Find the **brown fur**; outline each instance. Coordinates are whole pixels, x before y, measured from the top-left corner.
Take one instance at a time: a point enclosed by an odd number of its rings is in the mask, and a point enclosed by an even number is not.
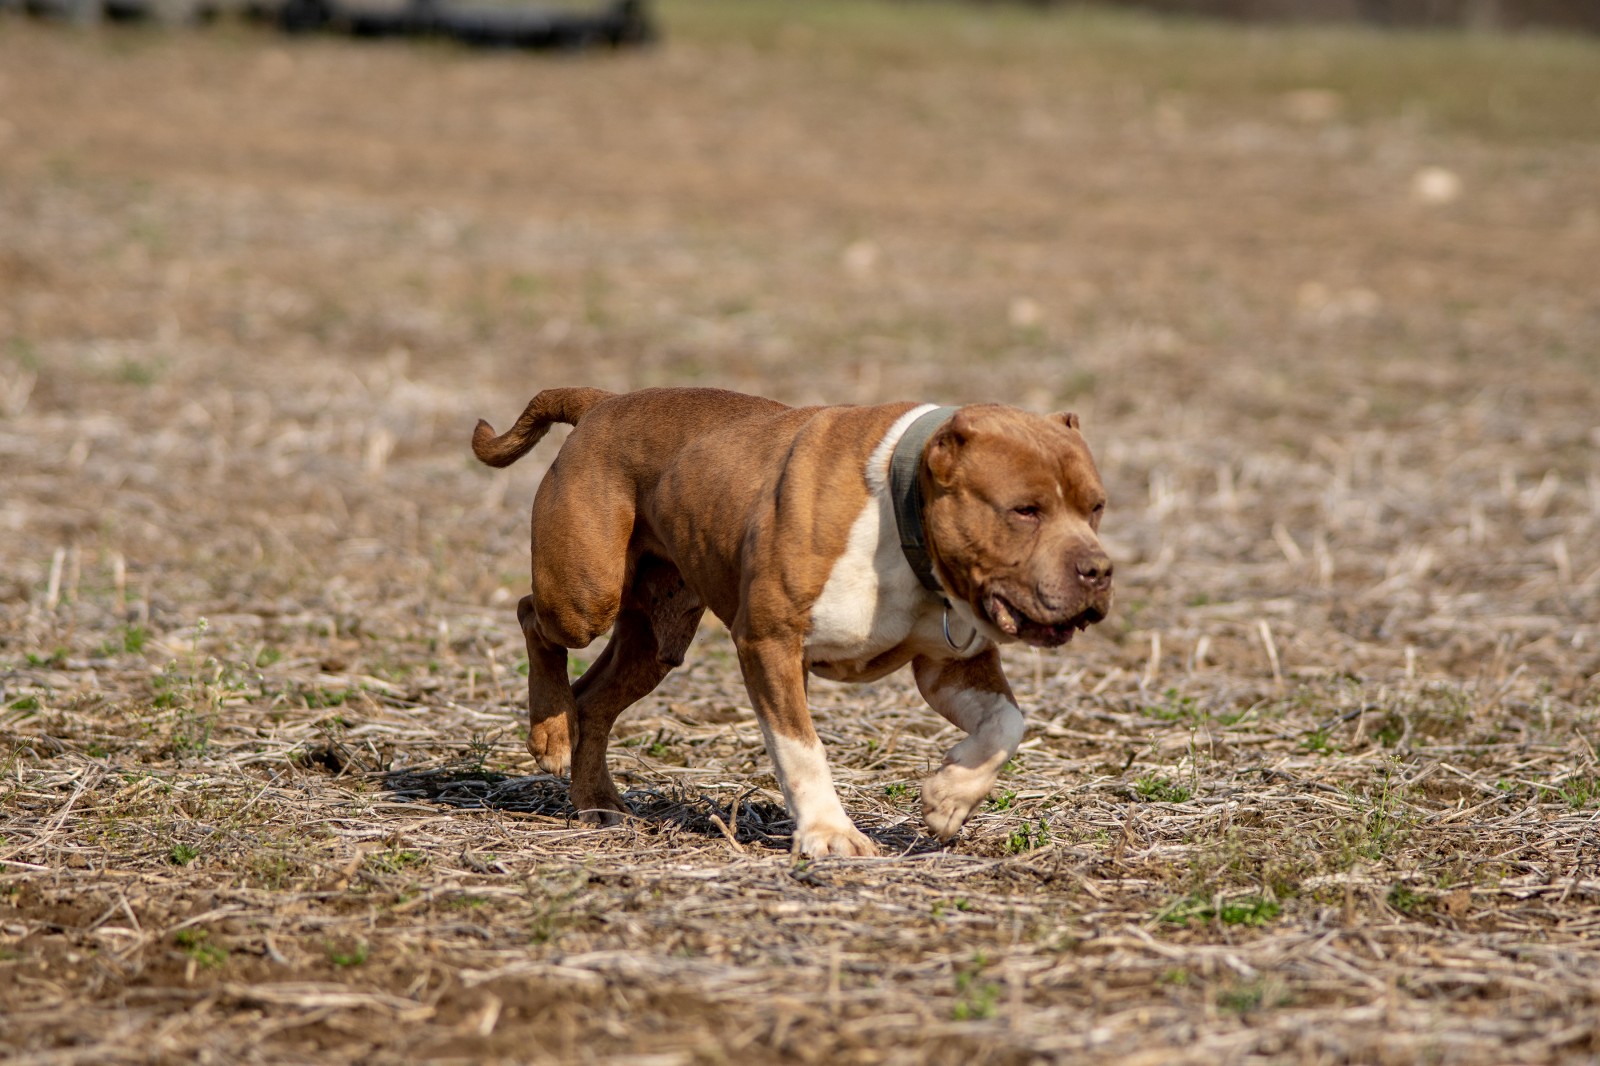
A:
[[[828,674],[830,665],[806,662],[809,615],[867,502],[866,461],[893,422],[913,406],[790,408],[774,401],[713,389],[651,389],[623,395],[574,387],[539,392],[505,435],[480,420],[473,435],[474,454],[490,465],[505,466],[530,450],[555,421],[575,426],[537,491],[532,514],[532,590],[517,609],[529,656],[530,750],[548,772],[571,770],[573,803],[603,821],[627,811],[604,764],[607,738],[618,713],[653,689],[682,658],[705,609],[710,608],[731,630],[754,707],[768,732],[806,745],[816,742],[804,692],[807,668]],[[1093,533],[1103,492],[1071,415],[1048,419],[997,406],[965,408],[929,442],[924,475],[930,545],[947,587],[981,615],[992,587],[1035,619],[1094,601],[1102,613],[1109,600],[1109,562],[1100,598],[1081,576],[1083,560],[1100,552]],[[974,687],[1010,698],[996,655],[930,673],[926,692],[941,685]],[[860,668],[839,667],[829,676],[876,677],[909,661],[919,650],[908,644],[886,650]],[[567,649],[582,647],[609,630],[612,642],[577,684],[567,683]],[[1052,513],[1020,524],[1005,517],[1013,499],[1036,498]],[[1074,499],[1055,492],[1061,478],[1074,487]]]

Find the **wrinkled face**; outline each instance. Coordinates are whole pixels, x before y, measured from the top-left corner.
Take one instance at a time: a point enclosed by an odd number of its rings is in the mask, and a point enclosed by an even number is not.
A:
[[[973,405],[962,409],[929,440],[923,474],[924,522],[935,567],[951,593],[966,603],[979,621],[993,627],[992,639],[1018,639],[1035,646],[1062,646],[1078,630],[1104,619],[1112,602],[1112,564],[1096,535],[1107,498],[1075,415],[1040,416],[1001,406]]]

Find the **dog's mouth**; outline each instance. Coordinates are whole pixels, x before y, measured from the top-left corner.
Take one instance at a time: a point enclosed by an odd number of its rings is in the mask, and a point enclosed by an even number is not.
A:
[[[1040,647],[1058,647],[1070,641],[1075,633],[1103,620],[1105,613],[1099,606],[1087,605],[1076,614],[1059,621],[1045,621],[1031,617],[1018,608],[1014,602],[995,592],[989,592],[982,603],[990,620],[1001,631],[1030,645]]]

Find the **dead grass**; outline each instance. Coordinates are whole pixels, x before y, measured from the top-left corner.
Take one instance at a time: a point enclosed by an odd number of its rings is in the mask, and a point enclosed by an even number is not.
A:
[[[1224,29],[1118,18],[884,6],[668,8],[669,45],[647,55],[562,61],[255,35],[80,34],[0,19],[0,1043],[15,1062],[724,1062],[1582,1062],[1600,1054],[1600,759],[1600,436],[1597,159],[1592,42]],[[571,825],[560,783],[535,773],[521,746],[521,648],[510,609],[525,579],[525,512],[549,444],[508,475],[474,467],[464,443],[475,416],[509,417],[536,387],[566,381],[614,387],[709,381],[801,402],[994,399],[1081,412],[1114,496],[1107,527],[1122,581],[1116,614],[1062,654],[1007,657],[1033,729],[990,804],[950,850],[920,835],[915,788],[953,738],[901,677],[861,689],[815,682],[815,707],[848,808],[896,858],[793,864],[786,822],[724,632],[708,625],[685,667],[621,722],[612,762],[640,817],[613,833]],[[1459,194],[1431,202],[1416,176],[1430,166],[1455,175]],[[1514,103],[1494,113],[1489,70]]]

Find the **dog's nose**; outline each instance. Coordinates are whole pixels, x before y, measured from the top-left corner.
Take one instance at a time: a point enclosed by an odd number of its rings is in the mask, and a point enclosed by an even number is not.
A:
[[[1097,551],[1079,557],[1075,562],[1075,568],[1081,583],[1095,591],[1102,591],[1110,587],[1114,565],[1105,553]]]

